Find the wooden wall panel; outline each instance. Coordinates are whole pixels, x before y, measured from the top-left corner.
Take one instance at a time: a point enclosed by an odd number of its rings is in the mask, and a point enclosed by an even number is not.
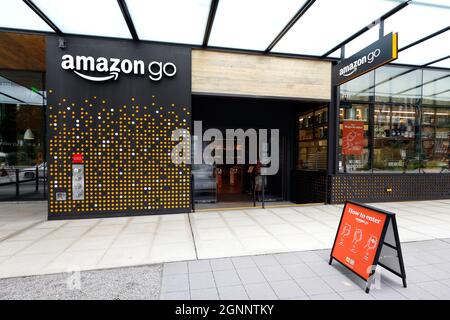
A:
[[[331,95],[331,62],[292,58],[212,51],[196,49],[192,51],[192,93],[203,93],[249,95],[275,97],[285,97],[329,100]]]
[[[4,32],[0,32],[0,69],[24,70],[45,72],[45,36],[27,34]]]

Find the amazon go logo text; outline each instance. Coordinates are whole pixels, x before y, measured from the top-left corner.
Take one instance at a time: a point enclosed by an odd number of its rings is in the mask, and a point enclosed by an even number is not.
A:
[[[157,81],[161,80],[163,76],[170,77],[175,76],[177,69],[174,63],[170,62],[165,63],[157,61],[152,61],[146,65],[143,60],[135,60],[101,57],[95,58],[91,56],[74,56],[67,54],[62,56],[61,67],[65,70],[71,70],[79,76],[87,80],[94,81],[107,81],[112,79],[117,80],[121,73],[127,74],[142,75],[148,74],[148,78],[153,81]],[[102,72],[102,76],[98,74]]]
[[[373,63],[374,60],[380,55],[381,51],[380,49],[375,49],[377,50],[372,51],[366,55],[359,58],[348,64],[339,70],[339,75],[347,77],[351,75],[355,72],[357,71],[358,67],[368,63],[369,64]]]

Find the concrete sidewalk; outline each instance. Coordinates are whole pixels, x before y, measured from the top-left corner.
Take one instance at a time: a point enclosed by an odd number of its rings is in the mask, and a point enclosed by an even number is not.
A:
[[[450,299],[450,239],[434,240],[404,243],[403,247],[408,287],[403,288],[401,279],[382,268],[378,269],[381,275],[369,295],[364,292],[365,282],[334,261],[332,267],[328,265],[330,250],[319,250],[226,258],[184,261],[135,267],[125,267],[110,269],[4,279],[0,279],[0,299],[137,299],[190,299],[194,300],[211,299],[232,300],[281,299],[320,300],[328,299],[339,300],[390,300],[419,299],[446,300]]]
[[[376,270],[381,275],[368,295],[364,292],[366,282],[335,261],[332,266],[328,265],[330,250],[305,251],[288,253],[178,262],[164,264],[160,299],[227,300],[263,300],[267,299],[324,300],[397,300],[415,299],[450,300],[450,239],[404,243],[403,247],[408,287],[404,289],[401,279],[381,267]]]
[[[34,225],[47,220],[47,202],[43,201],[34,201],[32,202],[18,202],[0,203],[0,241],[1,241]]]
[[[13,232],[4,240],[0,242],[0,278],[65,272],[72,269],[89,270],[141,265],[177,261],[241,256],[324,249],[329,249],[332,245],[342,208],[340,205],[301,206],[279,208],[200,212],[185,214],[61,221],[28,221],[30,217],[45,217],[45,207],[23,205],[0,204],[0,230],[13,223],[24,226],[23,230]],[[400,237],[403,242],[450,238],[450,200],[433,201],[390,203],[381,203],[373,205],[397,214]],[[13,211],[18,211],[17,216],[12,216]]]

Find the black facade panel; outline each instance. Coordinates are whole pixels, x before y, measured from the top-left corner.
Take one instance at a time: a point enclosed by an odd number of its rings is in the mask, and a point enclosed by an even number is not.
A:
[[[294,170],[292,174],[291,200],[295,203],[322,203],[326,202],[327,196],[327,173],[324,171],[314,171],[298,170]]]
[[[61,49],[58,37],[48,36],[47,41],[47,72],[46,76],[48,93],[47,114],[49,179],[49,218],[90,217],[180,212],[190,210],[190,168],[187,164],[176,165],[171,160],[171,150],[177,142],[171,141],[172,130],[179,128],[191,129],[191,49],[187,48],[128,41],[75,37],[65,37],[67,48]],[[61,63],[64,55],[90,57],[96,60],[92,71],[89,62],[79,60],[87,65],[87,70],[63,69]],[[73,190],[79,190],[80,184],[72,178],[72,156],[79,153],[83,156],[84,191],[76,194]],[[176,74],[172,65],[167,65],[167,74],[155,81],[150,79],[149,65],[153,60],[153,78],[158,79],[158,68],[169,62],[176,66]],[[107,72],[96,62],[100,56],[108,60]],[[120,60],[119,72],[115,75],[111,57]],[[96,81],[86,79],[86,77],[96,77]],[[190,142],[185,141],[187,149]]]
[[[446,174],[379,174],[357,175],[346,174],[340,175],[329,176],[329,198],[328,202],[333,204],[342,203],[348,200],[363,202],[400,201],[415,200],[427,200],[450,199],[450,175]]]

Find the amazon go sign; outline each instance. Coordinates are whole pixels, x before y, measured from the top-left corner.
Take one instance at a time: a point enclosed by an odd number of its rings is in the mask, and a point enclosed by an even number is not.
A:
[[[65,70],[71,70],[77,75],[87,80],[98,82],[112,80],[117,80],[121,73],[127,74],[142,75],[148,74],[148,78],[153,81],[157,81],[161,80],[163,76],[167,77],[171,77],[175,76],[177,69],[174,63],[170,62],[151,61],[150,63],[146,64],[141,60],[135,60],[101,57],[95,58],[91,56],[74,56],[67,54],[62,56],[61,67]]]
[[[349,76],[356,72],[358,68],[359,67],[365,64],[370,64],[374,62],[375,58],[376,58],[380,55],[381,51],[380,49],[376,49],[365,55],[363,56],[350,63],[339,70],[339,75],[342,76]]]

